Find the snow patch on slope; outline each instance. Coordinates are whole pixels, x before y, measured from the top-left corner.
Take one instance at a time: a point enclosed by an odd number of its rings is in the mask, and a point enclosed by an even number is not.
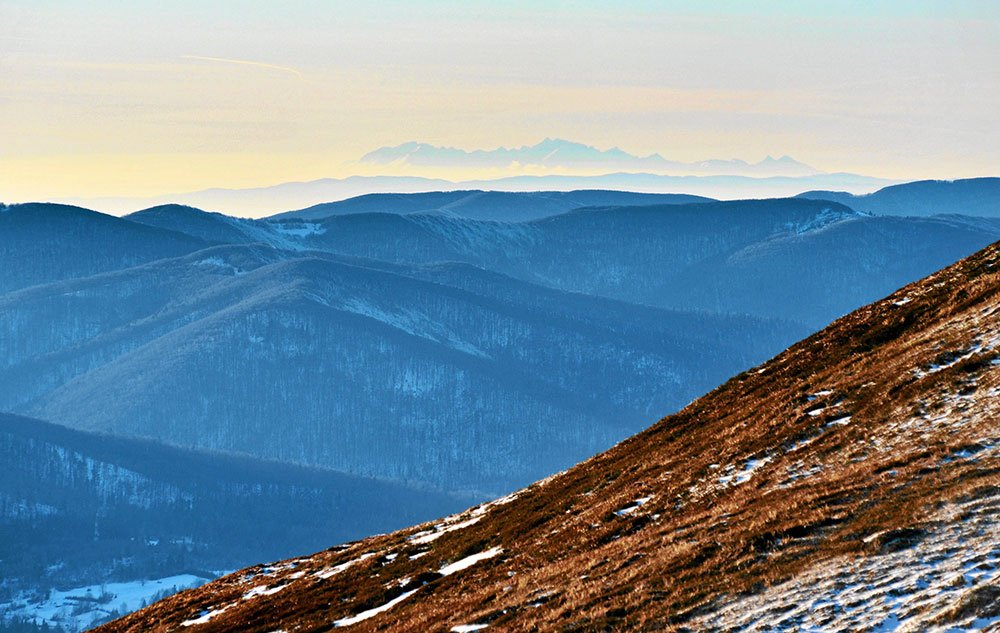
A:
[[[387,611],[411,596],[419,590],[418,588],[403,593],[386,603],[377,607],[362,612],[352,616],[334,621],[334,627],[346,627],[371,618]]]
[[[906,532],[913,537],[894,539],[893,534],[883,532],[867,535],[869,546],[887,542],[886,551],[871,556],[828,561],[787,582],[773,586],[754,596],[727,599],[714,613],[700,617],[693,628],[750,631],[821,631],[835,633],[864,630],[879,631],[981,631],[1000,622],[1000,613],[995,613],[1000,599],[1000,523],[996,519],[1000,510],[1000,498],[989,498],[953,505],[940,512],[928,531],[918,530]],[[991,607],[982,598],[995,595]]]
[[[475,524],[481,520],[481,516],[477,516],[463,522],[450,524],[446,523],[442,523],[435,526],[431,530],[427,530],[416,534],[410,537],[410,542],[414,544],[425,544],[433,542],[445,534],[468,527]]]
[[[440,575],[447,576],[468,568],[479,562],[492,558],[503,552],[503,549],[499,547],[494,547],[490,549],[476,554],[471,555],[442,567],[439,571]]]

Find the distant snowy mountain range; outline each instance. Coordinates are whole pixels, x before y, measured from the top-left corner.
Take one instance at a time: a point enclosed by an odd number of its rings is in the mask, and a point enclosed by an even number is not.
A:
[[[261,217],[373,193],[414,193],[483,190],[490,192],[519,192],[599,190],[645,193],[680,193],[720,199],[791,197],[805,191],[834,191],[863,195],[900,181],[848,173],[825,173],[788,156],[768,157],[754,164],[738,159],[714,159],[689,163],[666,159],[658,153],[640,157],[616,148],[602,150],[588,145],[559,139],[546,139],[532,146],[470,151],[415,142],[380,148],[364,155],[358,162],[369,170],[380,169],[381,175],[357,175],[242,189],[217,188],[149,197],[64,198],[57,201],[120,215],[157,205],[177,203],[242,217]],[[458,180],[427,176],[469,169],[494,169],[505,176],[490,179]],[[543,175],[525,175],[523,168],[535,168],[550,172]]]
[[[396,146],[379,148],[364,155],[361,162],[380,165],[404,164],[415,167],[442,168],[486,168],[505,169],[531,166],[551,169],[644,172],[677,175],[734,175],[758,177],[787,176],[812,176],[823,172],[786,155],[776,159],[770,156],[754,164],[740,159],[712,159],[694,162],[685,162],[666,159],[659,152],[644,156],[632,154],[616,147],[604,150],[588,145],[563,139],[547,138],[534,145],[511,148],[501,147],[490,150],[466,150],[417,142],[408,142]]]

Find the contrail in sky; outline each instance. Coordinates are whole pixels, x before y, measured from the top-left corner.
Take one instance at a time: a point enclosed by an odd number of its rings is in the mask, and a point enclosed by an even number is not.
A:
[[[249,60],[223,58],[194,55],[183,55],[182,58],[187,59],[213,62],[253,66],[263,68],[279,70],[293,74],[300,79],[304,80],[304,76],[298,69],[290,67]]]

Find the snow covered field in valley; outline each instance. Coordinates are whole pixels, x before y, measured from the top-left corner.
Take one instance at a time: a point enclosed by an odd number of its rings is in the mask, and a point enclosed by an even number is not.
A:
[[[140,608],[157,600],[185,589],[198,587],[212,579],[187,573],[156,579],[82,586],[65,590],[52,590],[45,599],[23,595],[5,604],[0,604],[0,619],[24,619],[40,625],[58,626],[67,633],[74,633],[86,630],[96,625]]]

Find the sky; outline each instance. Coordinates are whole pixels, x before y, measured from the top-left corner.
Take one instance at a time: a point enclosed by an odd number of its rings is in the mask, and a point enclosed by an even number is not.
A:
[[[71,196],[144,196],[214,187],[254,187],[289,181],[374,173],[356,160],[371,149],[413,140],[468,149],[529,145],[549,136],[685,161],[787,154],[822,169],[901,179],[1000,176],[1000,3],[993,0],[684,1],[636,2],[320,1],[0,0],[0,201],[37,200]],[[500,175],[456,171],[453,180]]]

